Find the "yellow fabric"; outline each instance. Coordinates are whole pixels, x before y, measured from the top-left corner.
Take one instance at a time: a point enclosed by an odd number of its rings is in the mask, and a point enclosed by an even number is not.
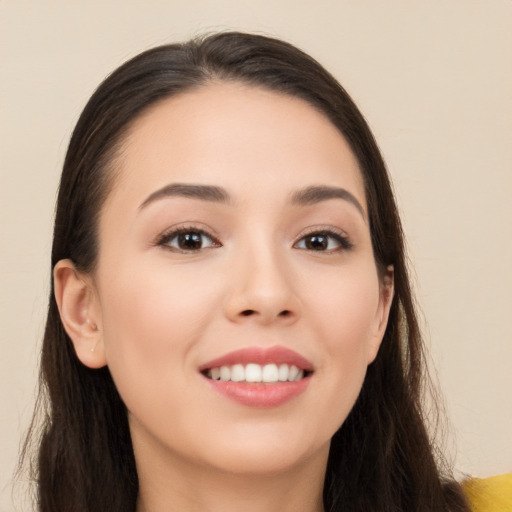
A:
[[[512,512],[512,472],[507,474],[486,478],[469,478],[462,484],[467,497],[470,503],[472,512]]]

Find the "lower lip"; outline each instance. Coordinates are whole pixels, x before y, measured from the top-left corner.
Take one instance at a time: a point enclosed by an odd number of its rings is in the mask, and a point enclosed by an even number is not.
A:
[[[243,382],[221,381],[205,378],[215,391],[240,404],[251,407],[266,408],[277,407],[290,401],[304,392],[309,384],[311,377],[310,375],[298,381],[269,384],[256,384]]]

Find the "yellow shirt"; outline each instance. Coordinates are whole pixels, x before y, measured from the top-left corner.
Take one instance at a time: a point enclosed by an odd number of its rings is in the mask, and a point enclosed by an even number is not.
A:
[[[470,503],[472,512],[512,512],[512,472],[507,474],[486,478],[470,478],[463,482],[463,488]]]

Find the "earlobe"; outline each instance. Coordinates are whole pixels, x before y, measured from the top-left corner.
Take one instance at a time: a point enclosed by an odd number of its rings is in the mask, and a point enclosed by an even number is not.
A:
[[[71,260],[67,259],[58,261],[54,268],[54,292],[62,323],[73,344],[78,358],[86,366],[92,368],[100,368],[106,365],[106,361],[101,328],[101,313],[99,305],[91,279],[78,271]]]
[[[374,330],[371,337],[371,341],[368,348],[368,354],[367,363],[371,364],[376,357],[382,341],[387,327],[389,315],[394,295],[394,269],[393,265],[389,265],[386,269],[385,275],[381,278],[381,282],[379,296],[379,303],[375,319]]]

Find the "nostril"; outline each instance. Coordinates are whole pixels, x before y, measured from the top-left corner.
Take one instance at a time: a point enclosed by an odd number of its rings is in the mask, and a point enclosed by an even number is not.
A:
[[[257,312],[256,310],[248,309],[240,312],[240,315],[247,317],[256,314]],[[280,317],[287,317],[291,315],[292,314],[290,310],[283,310],[277,315]]]

